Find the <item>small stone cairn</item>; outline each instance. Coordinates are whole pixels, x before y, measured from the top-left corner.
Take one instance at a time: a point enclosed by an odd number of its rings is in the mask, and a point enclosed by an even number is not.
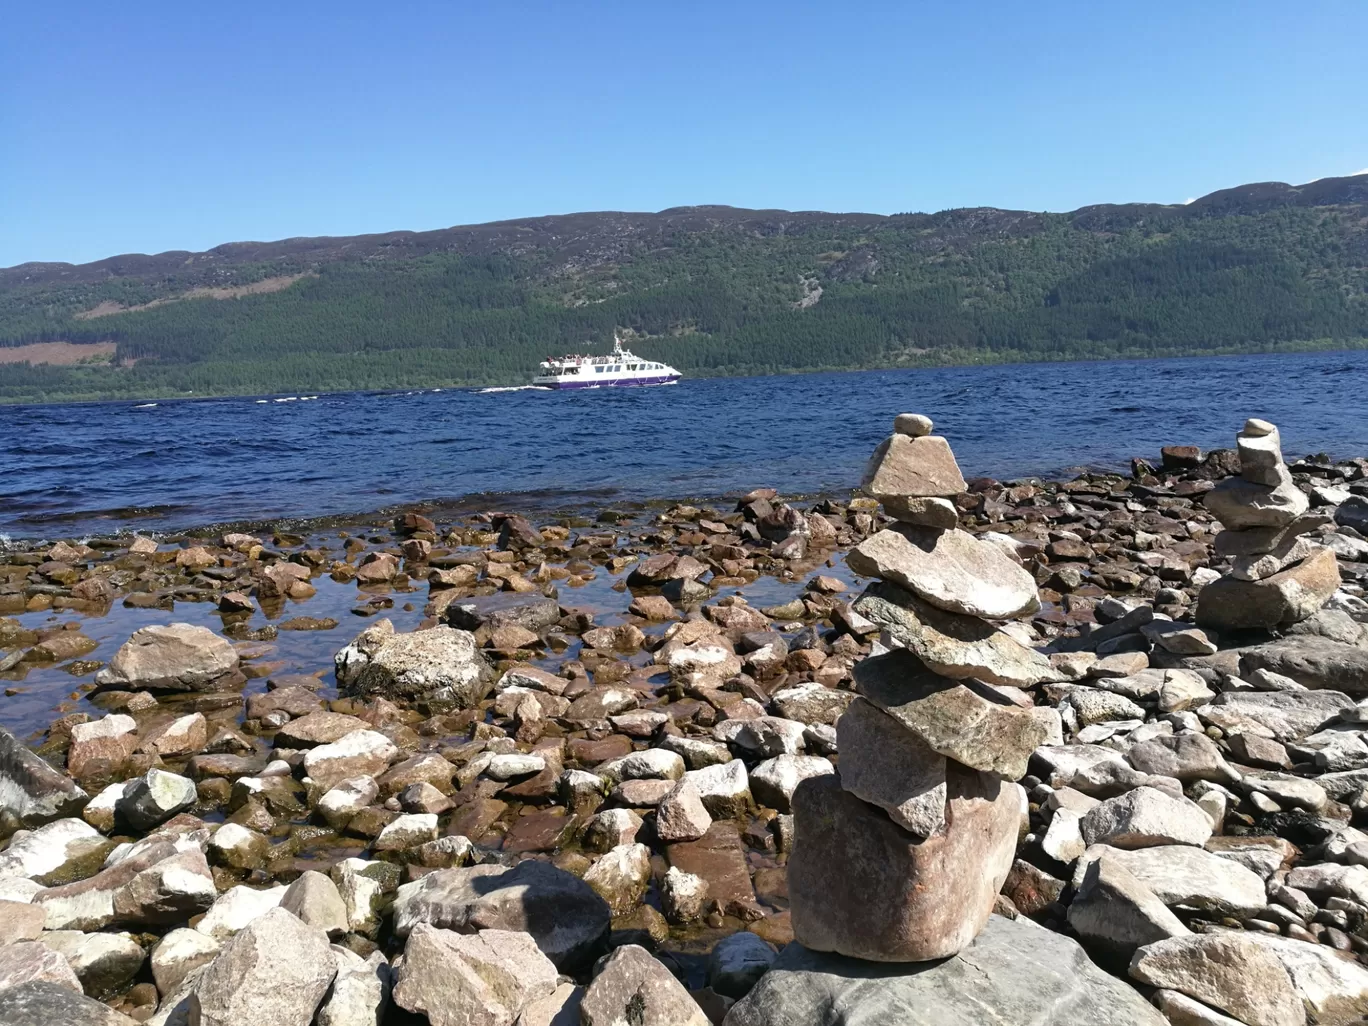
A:
[[[795,938],[807,947],[882,962],[913,962],[947,957],[963,949],[983,930],[1012,863],[1026,799],[1017,781],[1038,745],[1059,741],[1059,719],[1054,709],[1035,708],[1023,688],[1055,678],[1046,659],[991,623],[1034,613],[1040,606],[1034,579],[1003,546],[960,530],[952,497],[968,490],[949,445],[924,415],[904,414],[895,419],[895,433],[877,448],[862,485],[899,522],[853,549],[847,563],[860,574],[880,578],[856,600],[855,610],[882,628],[880,645],[855,668],[858,696],[838,722],[839,774],[805,780],[794,795],[795,844],[787,868]]]
[[[1339,587],[1340,579],[1335,553],[1318,542],[1312,533],[1330,521],[1325,515],[1308,514],[1309,498],[1297,487],[1283,459],[1278,428],[1267,421],[1250,418],[1237,437],[1241,474],[1223,481],[1205,495],[1206,506],[1225,528],[1215,539],[1215,554],[1232,559],[1231,570],[1199,592],[1196,614],[1198,625],[1218,629],[1271,628],[1293,624],[1315,614]]]

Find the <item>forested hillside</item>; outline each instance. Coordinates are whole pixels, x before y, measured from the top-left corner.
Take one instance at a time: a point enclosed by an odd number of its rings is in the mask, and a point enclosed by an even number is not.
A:
[[[1226,190],[1184,206],[1092,206],[1066,215],[979,209],[888,216],[687,207],[655,214],[578,214],[420,233],[231,244],[206,253],[119,257],[89,265],[29,264],[0,271],[0,351],[37,342],[116,343],[69,367],[0,361],[0,400],[276,392],[524,382],[547,355],[608,345],[616,327],[634,334],[633,348],[696,375],[961,362],[1170,355],[1364,344],[1368,336],[1368,175],[1295,187],[1271,183]]]

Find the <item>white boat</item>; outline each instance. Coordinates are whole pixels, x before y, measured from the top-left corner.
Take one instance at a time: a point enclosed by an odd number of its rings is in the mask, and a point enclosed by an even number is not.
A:
[[[620,337],[615,331],[613,351],[608,355],[569,355],[540,362],[540,374],[534,380],[533,385],[555,389],[643,386],[673,384],[682,376],[680,372],[667,364],[639,358],[623,347]]]

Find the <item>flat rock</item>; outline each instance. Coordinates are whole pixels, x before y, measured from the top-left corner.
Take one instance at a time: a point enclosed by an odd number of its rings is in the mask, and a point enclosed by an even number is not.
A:
[[[461,932],[485,929],[515,930],[530,933],[544,953],[561,968],[583,962],[609,927],[610,913],[607,903],[580,879],[547,863],[528,859],[511,868],[495,865],[438,870],[400,888],[394,904],[394,932],[404,937],[420,922]]]
[[[1031,754],[1048,739],[1049,729],[1043,718],[1006,700],[1000,693],[975,680],[949,681],[930,670],[907,650],[896,650],[857,662],[854,677],[859,694],[896,721],[930,749],[971,768],[994,772],[1014,780],[1024,775]]]
[[[680,842],[668,845],[665,855],[672,866],[682,872],[703,879],[707,884],[709,896],[725,907],[732,902],[747,905],[755,902],[756,897],[746,857],[746,851],[734,822],[714,822],[704,836],[696,841]]]
[[[938,608],[954,613],[993,619],[1006,619],[1037,612],[1040,607],[1035,580],[1030,572],[1009,558],[999,547],[958,529],[944,530],[900,524],[868,538],[847,554],[847,564],[856,572],[902,586]]]
[[[207,628],[186,623],[152,625],[138,629],[117,652],[107,667],[96,674],[95,683],[132,690],[153,689],[183,691],[210,691],[221,690],[241,681],[238,654],[230,642]]]
[[[1260,484],[1237,477],[1226,478],[1205,494],[1203,501],[1207,509],[1229,530],[1239,530],[1247,528],[1278,528],[1285,527],[1309,509],[1309,499],[1296,485],[1286,468],[1282,466],[1277,485]]]
[[[870,585],[854,605],[856,611],[887,631],[896,642],[904,646],[935,672],[954,678],[973,677],[990,683],[1027,687],[1056,678],[1057,673],[1045,656],[1023,646],[1009,635],[980,619],[944,611],[925,602],[900,587],[884,583]]]
[[[1025,922],[992,916],[977,937],[955,956],[943,961],[891,966],[808,949],[797,943],[788,945],[751,992],[728,1012],[724,1026],[965,1026],[1038,1026],[1167,1026],[1167,1020],[1133,988],[1098,969],[1075,940]]]
[[[560,617],[559,605],[555,600],[541,595],[508,593],[455,600],[445,608],[446,620],[453,626],[471,631],[487,626],[492,629],[507,625],[515,625],[537,632],[556,623]]]
[[[803,781],[794,794],[795,840],[788,864],[788,882],[794,937],[809,947],[877,961],[918,961],[949,956],[964,948],[985,924],[1012,864],[1023,804],[1018,786],[952,763],[947,764],[947,827],[944,833],[923,840],[897,826],[884,812],[844,790],[836,777],[822,776]]]
[[[1322,726],[1342,713],[1356,708],[1354,700],[1342,692],[1327,690],[1269,692],[1221,692],[1210,704],[1197,708],[1197,715],[1205,721],[1225,729],[1237,730],[1252,725],[1279,741],[1296,740],[1318,731]]]
[[[1243,676],[1257,669],[1265,669],[1290,678],[1307,688],[1334,690],[1358,697],[1368,697],[1368,646],[1345,643],[1322,637],[1301,635],[1285,638],[1242,651],[1240,658],[1240,671]]]

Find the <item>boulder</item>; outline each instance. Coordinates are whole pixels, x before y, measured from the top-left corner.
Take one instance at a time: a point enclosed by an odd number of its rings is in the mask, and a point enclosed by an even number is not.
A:
[[[1199,625],[1213,629],[1266,628],[1289,625],[1305,619],[1319,610],[1339,588],[1340,580],[1335,554],[1330,548],[1320,547],[1311,555],[1299,562],[1262,580],[1243,580],[1233,575],[1227,575],[1205,586],[1199,594],[1195,616]]]
[[[1006,619],[1037,612],[1040,607],[1035,580],[1030,572],[1009,558],[1000,548],[958,529],[943,530],[900,524],[868,538],[848,553],[847,563],[855,572],[899,585],[934,606],[949,612],[992,619]]]
[[[865,699],[859,698],[850,706],[837,724],[841,780],[844,788],[864,801],[884,809],[895,823],[919,837],[927,837],[944,829],[947,797],[946,782],[946,758],[925,745],[917,735]]]
[[[303,922],[322,931],[331,938],[337,938],[348,932],[347,910],[336,885],[328,876],[313,870],[307,870],[288,886],[280,900],[280,907],[292,913]]]
[[[743,931],[724,938],[716,943],[708,959],[708,985],[715,992],[734,999],[744,997],[777,958],[773,947],[755,934]]]
[[[804,781],[794,793],[795,838],[788,865],[788,883],[794,936],[807,947],[878,961],[916,961],[947,957],[964,948],[985,924],[1012,864],[1023,804],[1019,787],[993,776],[947,763],[947,830],[924,841],[902,829],[883,812],[844,790],[836,776],[819,776]]]
[[[1139,948],[1131,961],[1128,974],[1143,983],[1183,993],[1227,1013],[1250,1026],[1305,1026],[1306,1013],[1280,960],[1248,936],[1233,931],[1166,938]]]
[[[156,839],[91,877],[40,891],[31,900],[45,909],[49,929],[97,930],[117,923],[132,926],[163,925],[182,921],[209,908],[217,896],[213,878],[202,851],[197,845],[181,852],[173,841]]]
[[[1251,932],[1247,936],[1278,959],[1290,978],[1293,988],[1317,1023],[1352,1022],[1368,1015],[1368,971],[1358,962],[1344,958],[1339,952],[1326,945],[1309,944],[1291,938]]]
[[[835,770],[831,762],[825,757],[783,754],[760,763],[750,774],[750,785],[755,801],[760,805],[785,813],[790,811],[793,794],[802,781],[817,776],[832,774]]]
[[[116,1011],[101,1003],[59,984],[36,980],[0,991],[0,1020],[7,1026],[125,1026],[137,1026],[137,1021]]]
[[[125,790],[122,796],[116,803],[116,814],[137,831],[148,831],[179,813],[194,806],[197,800],[197,791],[195,782],[186,777],[153,767]]]
[[[178,928],[167,933],[157,944],[151,953],[150,966],[159,994],[164,998],[176,991],[189,973],[213,960],[221,949],[220,942],[196,930],[188,928]]]
[[[952,681],[934,673],[907,650],[897,650],[863,659],[855,667],[855,681],[860,695],[888,715],[930,749],[971,768],[992,772],[1014,779],[1025,775],[1029,756],[1048,739],[1048,728],[1043,718],[1006,700],[998,691],[974,680]]]
[[[705,766],[699,769],[686,771],[683,779],[691,783],[695,787],[706,810],[716,819],[732,819],[749,809],[752,801],[748,774],[744,763],[738,759]]]
[[[321,745],[307,751],[304,758],[305,772],[318,785],[328,790],[346,780],[362,776],[377,777],[385,771],[398,753],[397,747],[384,735],[372,730],[357,730],[330,744]]]
[[[1197,709],[1197,715],[1204,721],[1232,731],[1247,730],[1252,727],[1280,741],[1297,740],[1318,731],[1324,724],[1357,707],[1352,698],[1342,692],[1327,690],[1266,692],[1231,691],[1221,692],[1212,702]]]
[[[190,1002],[190,1021],[197,1026],[309,1026],[337,971],[325,933],[309,926],[284,909],[275,908],[256,919],[231,938],[199,978]]]
[[[88,933],[77,931],[58,930],[44,932],[42,940],[43,944],[61,954],[80,980],[83,992],[92,997],[105,998],[126,990],[146,959],[144,949],[130,935],[104,932]]]
[[[1368,697],[1368,646],[1342,642],[1315,636],[1292,636],[1244,650],[1240,656],[1240,676],[1246,676],[1256,670],[1263,669],[1288,677],[1307,688],[1333,690],[1357,697]]]
[[[239,670],[239,655],[230,642],[207,628],[186,623],[168,625],[152,625],[138,629],[117,652],[107,667],[96,675],[96,684],[130,690],[154,689],[180,691],[217,691],[240,685],[244,679]]]
[[[334,946],[332,950],[337,964],[337,973],[332,988],[316,1016],[316,1026],[377,1026],[382,1022],[389,1002],[392,976],[391,967],[381,952],[375,951],[365,959],[345,948]]]
[[[608,929],[610,914],[608,904],[587,884],[571,874],[542,861],[528,860],[509,868],[492,864],[436,871],[400,888],[394,904],[394,933],[404,938],[419,922],[463,932],[485,929],[517,930],[530,933],[541,949],[560,968],[582,964]]]
[[[613,915],[627,914],[638,904],[650,881],[651,869],[650,850],[645,844],[633,843],[616,846],[598,858],[582,877],[583,882],[589,886],[607,903]]]
[[[854,605],[857,612],[888,632],[895,642],[909,650],[931,670],[951,678],[973,677],[990,683],[1026,687],[1057,678],[1057,673],[1045,656],[1023,646],[1009,635],[983,620],[940,610],[899,587],[877,582],[868,587]]]
[[[1105,844],[1118,848],[1132,849],[1174,844],[1203,845],[1212,833],[1212,822],[1200,807],[1185,798],[1177,799],[1148,786],[1142,786],[1123,795],[1105,800],[1084,815],[1080,824],[1083,837],[1087,844]]]
[[[1075,867],[1074,886],[1080,886],[1091,862],[1104,855],[1113,860],[1148,888],[1169,908],[1184,908],[1243,919],[1251,917],[1263,909],[1267,901],[1263,879],[1243,865],[1196,847],[1185,845],[1168,845],[1132,850],[1117,849],[1104,845],[1089,846]]]
[[[1092,953],[1101,960],[1117,968],[1127,965],[1137,948],[1165,938],[1188,935],[1189,931],[1167,906],[1145,885],[1114,859],[1102,855],[1088,866],[1068,908],[1068,922]]]
[[[528,934],[489,928],[470,936],[420,923],[408,935],[403,959],[395,972],[393,1000],[406,1011],[424,1013],[432,1026],[513,1026],[526,1004],[553,994],[557,983],[557,968],[546,958]]]
[[[443,626],[402,634],[395,632],[391,620],[382,619],[369,627],[335,656],[335,669],[340,688],[348,694],[442,703],[458,708],[468,708],[479,702],[489,692],[493,679],[493,670],[480,652],[474,636],[468,632]]]
[[[713,819],[704,805],[700,794],[692,782],[682,779],[657,806],[656,821],[656,835],[666,843],[694,840],[705,835]],[[632,837],[625,839],[630,841],[636,836],[633,828]]]
[[[98,868],[110,846],[110,842],[94,828],[80,819],[69,818],[52,821],[32,831],[23,831],[14,835],[8,848],[0,853],[0,877],[12,876],[29,878],[41,883],[57,883],[87,875]]]
[[[710,1021],[682,984],[658,961],[640,946],[629,944],[616,949],[598,964],[595,977],[586,989],[580,1007],[580,1026],[618,1026],[629,1023],[635,1026],[710,1026]]]
[[[88,798],[87,793],[70,778],[56,769],[32,751],[7,729],[0,725],[0,838],[22,827],[31,828],[52,820],[77,814]]]
[[[854,1026],[895,1023],[899,1026],[1017,1026],[1166,1026],[1166,1019],[1133,988],[1098,969],[1075,940],[1029,923],[992,916],[982,931],[958,955],[942,961],[905,965],[891,965],[814,951],[796,943],[784,948],[770,970],[727,1015],[724,1026]]]
[[[241,885],[232,887],[219,896],[194,928],[209,937],[221,942],[226,941],[266,914],[277,909],[289,886],[283,884],[270,888],[262,889]]]
[[[77,993],[82,993],[81,982],[63,954],[38,941],[20,941],[0,948],[0,1003],[7,989],[32,981],[52,983]]]
[[[535,594],[501,593],[455,600],[446,607],[444,616],[452,626],[471,631],[487,626],[492,630],[503,626],[514,625],[537,632],[553,625],[560,619],[560,608],[556,600]]]

